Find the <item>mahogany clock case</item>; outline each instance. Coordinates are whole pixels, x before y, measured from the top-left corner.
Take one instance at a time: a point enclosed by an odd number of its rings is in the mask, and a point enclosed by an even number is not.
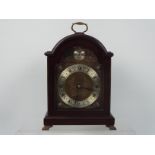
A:
[[[48,110],[44,120],[45,129],[47,129],[53,125],[101,125],[114,126],[115,118],[111,115],[110,111],[111,79],[111,58],[113,55],[113,53],[107,51],[103,44],[95,38],[91,36],[87,35],[83,33],[76,33],[66,37],[59,41],[53,49],[52,51],[49,51],[44,54],[47,56],[47,81],[48,103]],[[101,67],[100,68],[100,72],[99,72],[101,80],[101,92],[100,97],[99,97],[97,102],[98,102],[100,106],[93,108],[59,108],[58,105],[59,103],[57,91],[57,82],[58,77],[57,72],[58,74],[57,66],[61,63],[63,67],[63,61],[66,54],[74,48],[72,47],[80,47],[84,49],[89,49],[93,52],[99,63]]]

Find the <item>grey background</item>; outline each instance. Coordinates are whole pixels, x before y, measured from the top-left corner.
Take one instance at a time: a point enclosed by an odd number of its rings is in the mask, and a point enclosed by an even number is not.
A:
[[[154,81],[155,77],[155,20],[0,20],[0,104],[0,134],[155,134],[155,85]],[[117,131],[109,131],[105,126],[55,126],[48,132],[41,132],[43,118],[46,112],[47,105],[46,78],[46,57],[44,56],[44,52],[51,49],[60,39],[67,35],[72,34],[70,27],[72,22],[82,21],[87,23],[89,27],[87,34],[91,35],[99,39],[105,46],[108,50],[113,52],[114,56],[112,59],[112,83],[111,106],[111,110],[116,119],[116,123]]]

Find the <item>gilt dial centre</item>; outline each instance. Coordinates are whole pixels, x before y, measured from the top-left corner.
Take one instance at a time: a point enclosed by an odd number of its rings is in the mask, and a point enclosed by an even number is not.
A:
[[[77,84],[77,88],[81,88],[81,85],[79,84]]]

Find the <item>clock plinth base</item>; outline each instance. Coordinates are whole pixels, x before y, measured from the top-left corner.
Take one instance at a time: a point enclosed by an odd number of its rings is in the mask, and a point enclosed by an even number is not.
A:
[[[44,121],[44,125],[49,127],[50,125],[50,127],[54,125],[106,125],[111,130],[116,130],[116,128],[114,126],[115,120],[113,116],[111,115],[107,115],[109,116],[104,116],[100,117],[102,116],[94,117],[96,116],[79,117],[60,116],[45,116]]]

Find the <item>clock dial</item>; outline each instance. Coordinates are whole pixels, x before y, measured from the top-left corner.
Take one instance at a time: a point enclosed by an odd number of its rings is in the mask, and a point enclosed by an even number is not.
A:
[[[61,72],[59,77],[58,80],[58,92],[61,99],[64,103],[72,107],[79,108],[83,108],[88,106],[92,104],[98,99],[100,91],[100,79],[96,71],[92,68],[86,65],[82,64],[77,64],[69,66]]]

